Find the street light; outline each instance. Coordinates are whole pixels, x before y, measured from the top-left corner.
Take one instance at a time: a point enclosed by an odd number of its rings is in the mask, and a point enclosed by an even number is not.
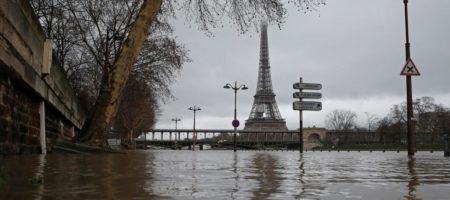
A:
[[[194,113],[193,129],[193,151],[195,151],[195,145],[197,134],[196,136],[195,128],[196,112],[201,110],[201,108],[200,107],[196,107],[194,104],[194,107],[189,107],[188,110],[192,110]]]
[[[171,120],[175,122],[175,131],[177,131],[177,124],[180,120],[181,122],[181,119],[176,117],[177,118],[172,118]],[[178,140],[180,140],[180,136],[178,133]]]
[[[227,89],[231,89],[234,90],[234,119],[232,123],[234,127],[233,144],[233,148],[234,152],[236,152],[237,140],[236,142],[237,127],[239,126],[239,122],[237,119],[237,112],[236,107],[237,101],[236,95],[237,97],[237,91],[241,89],[243,90],[247,90],[249,88],[245,85],[241,84],[238,88],[237,83],[235,80],[234,88],[231,84],[227,83],[223,88]]]
[[[171,120],[175,122],[175,130],[177,130],[177,123],[182,120],[179,118],[172,118]]]

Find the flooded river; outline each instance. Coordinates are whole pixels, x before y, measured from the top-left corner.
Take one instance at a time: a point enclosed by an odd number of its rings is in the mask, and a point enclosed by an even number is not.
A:
[[[302,157],[298,152],[266,151],[194,151],[152,150],[154,151],[131,151],[126,154],[94,155],[37,155],[0,157],[0,199],[164,199],[369,199],[444,199],[450,199],[450,159],[444,158],[442,152],[429,153],[419,152],[414,159],[408,159],[405,152],[306,152]]]

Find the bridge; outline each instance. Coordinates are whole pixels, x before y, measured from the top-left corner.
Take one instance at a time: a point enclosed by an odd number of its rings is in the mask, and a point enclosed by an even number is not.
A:
[[[233,138],[234,130],[220,129],[199,129],[195,130],[191,129],[154,129],[149,131],[142,137],[136,140],[137,145],[143,148],[150,147],[160,147],[172,149],[191,149],[194,142],[194,135],[196,135],[195,139],[196,143],[196,148],[202,149],[206,146],[212,149],[232,149],[234,142]],[[317,128],[306,128],[303,132],[303,137],[299,137],[300,132],[296,130],[278,131],[258,131],[238,130],[236,139],[237,149],[268,149],[298,150],[303,143],[303,149],[310,149],[317,146],[321,146],[321,141],[325,140],[326,134],[325,129]]]

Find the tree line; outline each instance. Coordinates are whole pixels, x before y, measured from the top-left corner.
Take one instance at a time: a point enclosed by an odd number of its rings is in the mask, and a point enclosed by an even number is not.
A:
[[[407,135],[406,128],[406,102],[401,102],[403,103],[393,105],[387,115],[379,118],[372,114],[366,112],[367,124],[366,128],[362,128],[357,123],[357,114],[353,111],[342,109],[337,109],[330,112],[326,117],[325,125],[327,129],[337,131],[370,131],[378,133],[380,137],[380,142],[387,143],[403,143],[406,139]],[[413,108],[414,116],[413,120],[414,124],[414,129],[417,135],[429,138],[429,142],[434,143],[445,134],[450,134],[450,108],[444,106],[435,102],[434,98],[426,96],[424,97],[418,98],[413,101]]]

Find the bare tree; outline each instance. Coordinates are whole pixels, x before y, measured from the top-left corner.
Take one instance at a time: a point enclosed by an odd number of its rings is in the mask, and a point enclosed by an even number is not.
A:
[[[421,97],[423,98],[416,99],[413,103],[415,113],[417,121],[418,131],[427,134],[431,134],[431,143],[435,143],[436,137],[440,134],[442,134],[448,130],[447,125],[449,121],[449,110],[443,106],[435,103],[434,98],[430,97]]]
[[[383,117],[380,121],[379,119],[377,126],[378,124],[377,132],[380,136],[380,142],[383,142],[381,143],[386,144],[387,140],[389,136],[390,131],[389,127],[391,124],[391,122],[389,118],[387,117]]]
[[[343,131],[347,131],[351,129],[356,125],[356,121],[357,115],[355,112],[347,110],[340,109],[336,109],[332,111],[326,116],[326,120],[325,122],[327,127],[332,130]]]
[[[400,122],[394,120],[388,116],[385,116],[387,117],[383,117],[380,121],[379,120],[377,125],[378,127],[376,131],[380,134],[380,141],[384,144],[388,143],[393,144],[400,144],[402,139],[402,135],[406,135],[403,126],[405,125]]]
[[[440,104],[436,104],[434,98],[425,96],[414,100],[413,105],[414,117],[416,124],[417,130],[416,128],[418,134],[429,135],[431,136],[431,143],[435,142],[437,136],[441,135],[449,131],[450,117],[450,113],[449,109]],[[389,137],[400,142],[406,137],[406,103],[404,102],[400,104],[393,105],[388,116],[382,119],[390,119],[388,120],[384,120],[379,125],[378,131],[385,133],[389,132]]]
[[[121,100],[118,113],[115,120],[115,129],[121,132],[122,137],[122,141],[127,144],[131,144],[132,140],[140,134],[145,131],[153,127],[156,120],[156,116],[158,108],[155,107],[157,101],[151,93],[152,91],[145,83],[137,79],[136,76],[131,76],[125,87]]]
[[[376,125],[377,127],[378,117],[374,114],[372,114],[368,112],[364,112],[367,118],[367,122],[368,130],[369,131],[373,130],[372,131],[377,128]]]

